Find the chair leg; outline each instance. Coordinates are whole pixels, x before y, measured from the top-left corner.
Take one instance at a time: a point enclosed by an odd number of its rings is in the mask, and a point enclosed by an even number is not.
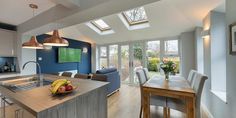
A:
[[[164,107],[163,110],[163,117],[166,118],[167,118],[167,107]]]
[[[141,105],[140,110],[139,118],[142,118],[142,113],[143,107]]]
[[[167,118],[170,118],[170,108],[167,108]]]

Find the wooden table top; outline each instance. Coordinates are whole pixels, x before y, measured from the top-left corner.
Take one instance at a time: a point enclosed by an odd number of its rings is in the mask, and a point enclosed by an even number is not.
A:
[[[161,77],[157,76],[159,77],[155,77],[147,81],[143,86],[143,88],[155,89],[171,91],[180,92],[188,93],[193,94],[195,94],[194,90],[191,87],[189,83],[185,78],[177,76],[171,76],[169,80],[167,81],[163,78],[165,77]]]
[[[3,95],[8,97],[14,102],[20,106],[24,108],[30,112],[35,115],[36,114],[40,112],[63,103],[72,99],[80,96],[85,95],[91,91],[95,90],[98,88],[106,86],[109,83],[107,82],[102,82],[90,80],[80,79],[75,79],[64,77],[52,75],[43,75],[45,80],[55,80],[60,78],[65,78],[71,81],[73,85],[77,85],[78,87],[74,92],[67,95],[57,96],[52,96],[52,95],[49,89],[50,87],[50,85],[45,86],[36,88],[29,90],[21,91],[17,92],[13,92],[6,88],[2,86],[0,86],[0,91]]]

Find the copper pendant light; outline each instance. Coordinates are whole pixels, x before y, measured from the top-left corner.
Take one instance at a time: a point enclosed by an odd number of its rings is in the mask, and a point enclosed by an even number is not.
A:
[[[58,30],[54,30],[53,33],[54,34],[50,37],[45,39],[43,43],[43,45],[52,46],[69,46],[69,42],[67,40],[60,37],[59,34]]]
[[[22,44],[22,48],[35,49],[44,49],[43,45],[39,43],[38,42],[35,36],[32,36],[30,40],[29,41]],[[33,17],[34,15],[34,10],[38,8],[38,6],[34,4],[29,4],[29,7],[33,9]]]
[[[35,35],[34,37],[33,35],[29,41],[22,44],[22,48],[35,49],[44,49],[43,45],[39,43],[38,44],[38,40],[37,42]]]

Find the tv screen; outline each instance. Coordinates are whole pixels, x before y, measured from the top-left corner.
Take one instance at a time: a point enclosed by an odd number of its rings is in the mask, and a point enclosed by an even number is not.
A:
[[[81,49],[66,48],[59,48],[58,55],[58,62],[60,63],[75,62],[80,62],[81,60]]]

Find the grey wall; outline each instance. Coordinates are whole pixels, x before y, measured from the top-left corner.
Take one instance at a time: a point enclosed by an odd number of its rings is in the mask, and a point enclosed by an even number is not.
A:
[[[197,27],[195,30],[195,53],[196,65],[196,69],[199,71],[197,72],[204,73],[204,55],[203,48],[204,50],[203,45],[203,40],[201,36],[202,27],[201,29],[201,27]]]
[[[236,118],[236,101],[235,103],[236,97],[236,91],[235,93],[236,87],[236,71],[235,73],[236,67],[236,56],[229,55],[229,33],[228,28],[229,24],[236,22],[236,17],[235,12],[236,14],[236,9],[235,4],[236,6],[236,0],[226,0],[226,12],[227,34],[226,46],[226,84],[227,100],[227,104],[225,103],[213,94],[210,91],[211,84],[210,83],[210,79],[208,80],[207,81],[205,86],[202,100],[207,107],[214,118]],[[210,54],[209,48],[205,48],[207,49],[204,49],[204,53],[208,53],[203,55],[206,56]],[[209,46],[211,45],[207,44],[210,40],[204,40],[205,46]],[[209,66],[205,66],[204,69],[208,69],[204,71],[210,71]],[[204,63],[209,63],[206,59]]]
[[[236,71],[235,73],[236,67],[236,56],[229,55],[229,46],[228,41],[229,43],[229,38],[227,38],[227,58],[226,56],[227,61],[226,65],[227,79],[226,83],[227,87],[226,86],[227,92],[227,98],[228,104],[224,106],[221,107],[221,109],[226,109],[226,112],[221,116],[225,117],[225,116],[229,118],[236,118],[236,104],[235,99],[236,101],[236,94],[235,89],[236,91]],[[236,22],[236,17],[235,12],[236,14],[236,9],[235,4],[236,6],[236,0],[226,0],[226,18],[227,26],[230,26],[228,25]],[[228,30],[227,29],[227,34],[229,34]],[[229,37],[229,36],[230,35],[226,36]],[[217,111],[220,112],[220,111],[221,110]]]
[[[204,50],[203,48],[204,54],[204,58],[203,56],[204,62],[204,74],[208,75],[208,79],[206,82],[204,86],[202,100],[203,104],[207,106],[208,109],[215,118],[222,118],[224,115],[220,112],[225,112],[225,110],[220,107],[225,105],[225,102],[224,102],[214,94],[210,91],[215,89],[218,90],[225,91],[225,84],[226,80],[225,67],[226,69],[225,58],[226,57],[225,50],[226,46],[225,41],[225,17],[223,13],[211,12],[204,18],[203,22],[203,26],[204,30],[210,29],[210,36],[209,38],[201,39],[203,40]]]
[[[182,59],[181,61],[182,65],[181,69],[182,67],[182,74],[186,79],[188,76],[189,72],[191,69],[195,69],[196,68],[195,59],[195,43],[194,32],[185,32],[180,35],[181,55]]]
[[[226,90],[226,29],[225,31],[226,27],[225,13],[215,12],[211,12],[211,26],[210,30],[211,38],[210,36],[211,46],[211,76],[212,80],[211,82],[212,84],[211,89],[217,91],[221,91],[225,92]]]

